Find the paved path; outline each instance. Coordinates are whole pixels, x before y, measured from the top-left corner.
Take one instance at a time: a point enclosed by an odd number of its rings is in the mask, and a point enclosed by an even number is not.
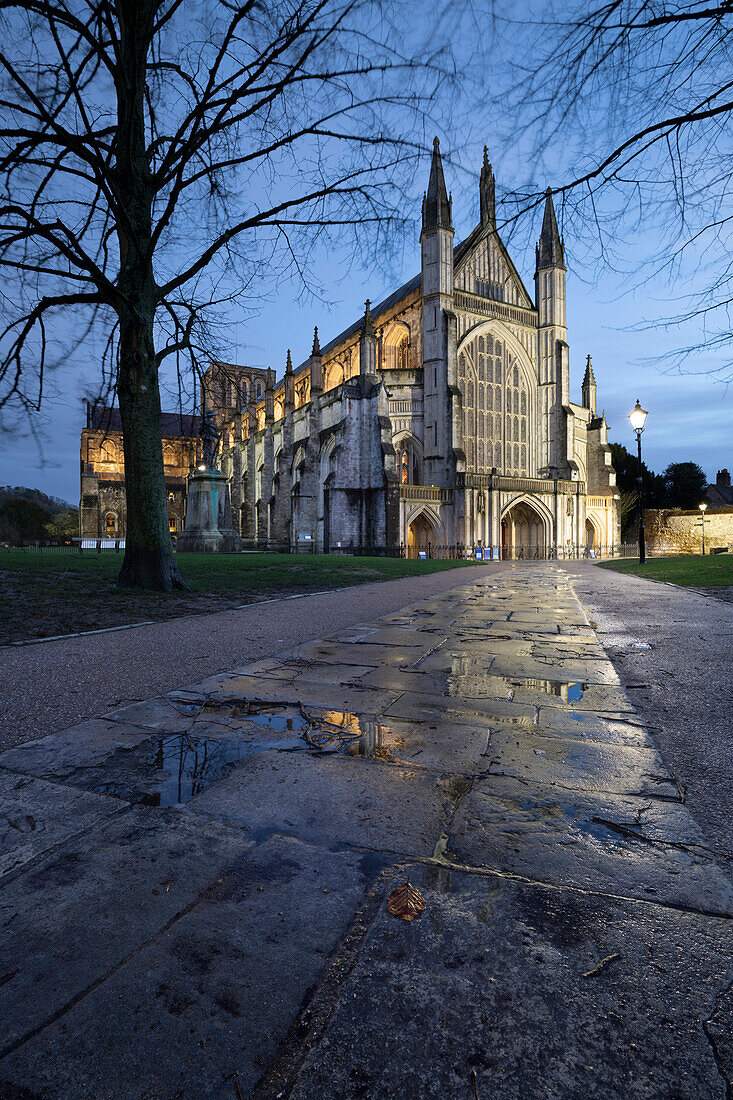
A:
[[[321,633],[388,613],[426,595],[440,593],[470,578],[497,570],[502,566],[491,564],[391,581],[367,584],[341,591],[257,604],[238,610],[191,616],[128,629],[18,647],[0,649],[0,750],[63,728],[128,701],[150,697],[254,659],[279,653],[285,645],[318,637]]]
[[[651,728],[665,761],[687,793],[688,805],[709,839],[724,854],[733,859],[733,605],[691,590],[623,575],[577,562],[566,567],[591,618],[596,622],[599,637],[646,725]]]
[[[9,1100],[200,1098],[467,1098],[493,1098],[724,1098],[733,1088],[733,1000],[731,996],[733,888],[705,842],[559,566],[506,567],[357,628],[336,629],[278,659],[259,660],[157,699],[137,703],[0,755],[0,924],[4,936],[0,980],[0,1096]],[[387,912],[386,896],[407,879],[424,895],[427,910],[411,924]]]

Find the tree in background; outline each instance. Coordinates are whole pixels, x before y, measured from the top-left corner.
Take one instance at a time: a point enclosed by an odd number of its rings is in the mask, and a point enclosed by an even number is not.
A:
[[[50,517],[48,512],[38,504],[33,501],[20,498],[4,501],[0,508],[0,539],[15,545],[44,540],[45,535],[45,527]]]
[[[424,15],[423,39],[418,42],[410,6],[376,0],[271,0],[267,3],[202,0],[6,0],[1,4],[0,263],[4,278],[3,324],[0,333],[0,405],[39,408],[50,341],[61,317],[73,318],[75,328],[105,334],[104,367],[118,397],[123,431],[127,505],[127,543],[119,584],[164,590],[184,586],[171,548],[162,457],[159,374],[163,360],[174,357],[182,390],[186,364],[199,373],[215,343],[214,327],[226,305],[251,301],[281,276],[307,274],[314,249],[353,227],[353,247],[372,260],[400,226],[404,195],[424,143],[425,109],[434,104],[455,69]]]
[[[696,508],[705,498],[705,491],[707,484],[707,478],[701,467],[696,463],[690,461],[669,464],[665,470],[663,476],[665,489],[665,506],[673,508],[691,509]]]
[[[733,125],[733,3],[680,0],[670,4],[636,0],[557,0],[540,6],[535,20],[528,16],[526,3],[495,10],[495,26],[505,26],[512,44],[503,88],[497,94],[496,120],[506,119],[506,144],[521,141],[538,173],[534,185],[503,196],[503,209],[509,221],[542,202],[547,179],[556,181],[553,190],[565,228],[584,240],[589,270],[602,265],[628,274],[632,285],[654,274],[680,284],[679,311],[654,323],[670,326],[694,322],[700,335],[673,353],[669,364],[682,368],[694,353],[721,352],[720,365],[709,372],[723,379],[733,378],[733,347],[729,313],[733,294]],[[635,268],[629,272],[625,249],[634,240]],[[647,245],[646,265],[639,269],[637,256]]]
[[[689,509],[696,508],[704,499],[707,477],[699,465],[690,461],[669,464],[662,474],[656,474],[643,463],[644,490],[645,508],[670,508]],[[627,530],[638,524],[638,457],[619,444],[613,442],[610,446],[620,498],[620,514],[622,530]]]
[[[68,542],[79,535],[79,520],[78,511],[69,511],[54,515],[49,522],[45,524],[44,530],[47,537],[53,540]]]
[[[23,487],[6,487],[0,487],[0,540],[15,545],[44,541],[49,538],[68,540],[78,535],[78,511],[59,498],[48,496],[40,491]]]
[[[616,472],[617,486],[620,496],[619,505],[621,528],[623,532],[638,525],[639,513],[639,487],[638,483],[639,469],[637,456],[628,451],[623,445],[616,443],[610,444],[613,467]],[[664,477],[653,472],[642,462],[645,508],[663,507],[666,491]]]

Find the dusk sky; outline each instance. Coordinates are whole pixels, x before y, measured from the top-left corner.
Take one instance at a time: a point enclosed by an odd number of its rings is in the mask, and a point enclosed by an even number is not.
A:
[[[611,440],[632,448],[635,440],[626,416],[638,398],[650,412],[644,439],[645,461],[658,473],[670,462],[691,460],[700,464],[713,481],[718,468],[733,466],[730,424],[733,398],[711,372],[729,360],[725,350],[688,363],[685,374],[665,373],[664,365],[653,362],[662,352],[700,341],[700,326],[696,321],[683,330],[638,327],[642,321],[677,312],[682,296],[705,285],[693,270],[639,284],[638,267],[660,244],[662,229],[650,221],[643,238],[631,232],[616,251],[616,272],[601,265],[588,239],[575,237],[571,226],[565,232],[566,259],[569,266],[567,314],[570,351],[572,399],[578,402],[586,355],[592,354],[600,408],[606,411]],[[375,303],[417,272],[420,258],[419,235],[420,199],[428,177],[428,154],[412,180],[413,195],[405,212],[413,220],[402,250],[378,271],[358,267],[341,248],[323,253],[317,269],[321,300],[303,301],[294,282],[267,288],[264,303],[256,315],[232,315],[221,357],[256,366],[272,366],[281,378],[288,346],[297,365],[309,354],[314,323],[318,325],[323,344],[361,315],[366,296]],[[488,69],[494,54],[484,51],[484,77],[473,75],[474,104],[457,109],[453,127],[441,134],[447,184],[453,193],[457,244],[478,222],[478,179],[483,145],[487,143],[497,176],[497,199],[502,197],[502,184],[520,189],[555,187],[575,175],[583,156],[595,155],[589,148],[571,149],[558,143],[555,157],[544,155],[541,168],[531,154],[531,135],[518,145],[512,141],[511,120],[493,115],[489,121],[480,106],[482,78],[488,88],[500,67]],[[44,409],[33,423],[37,439],[28,431],[0,435],[0,484],[27,485],[77,504],[79,492],[79,435],[84,422],[84,397],[99,388],[99,368],[92,348],[69,358],[49,379]],[[515,241],[508,248],[529,292],[534,296],[534,244],[540,232],[541,208],[524,217]],[[84,325],[82,314],[60,321],[59,337]],[[514,24],[495,48],[500,53],[522,32]],[[175,395],[170,391],[162,397],[163,409],[175,409]],[[429,149],[433,123],[426,123],[423,139]],[[532,3],[517,3],[514,10],[527,11]],[[554,178],[540,178],[548,170]]]
[[[637,397],[650,412],[644,437],[645,462],[657,472],[673,461],[698,461],[712,481],[718,468],[732,466],[731,418],[733,399],[726,387],[706,375],[664,374],[659,366],[644,362],[674,344],[675,336],[657,330],[629,331],[642,317],[656,314],[664,287],[649,287],[649,301],[638,291],[634,297],[625,296],[615,277],[599,275],[596,285],[590,287],[572,272],[577,265],[572,240],[566,239],[568,278],[568,338],[570,346],[572,399],[578,402],[586,355],[591,353],[598,387],[599,408],[605,408],[612,440],[633,448],[634,436],[626,418]],[[334,263],[330,279],[324,277],[324,291],[333,303],[330,311],[321,303],[298,305],[293,286],[282,286],[278,299],[265,306],[259,315],[233,327],[239,362],[274,367],[281,377],[287,348],[292,347],[294,363],[300,363],[309,353],[314,323],[318,324],[323,343],[339,332],[362,312],[365,296],[376,302],[419,269],[418,227],[416,221],[413,248],[406,244],[404,264],[395,270],[394,280],[352,269],[347,279]],[[0,484],[27,485],[77,504],[79,492],[79,435],[84,422],[83,394],[96,383],[95,366],[84,357],[67,363],[53,376],[39,431],[43,433],[40,446],[29,436],[0,436]],[[512,254],[529,292],[533,294],[534,255]],[[469,223],[469,210],[456,227],[456,241],[467,234],[478,217],[477,189],[464,206],[473,207],[473,221]],[[174,407],[173,398],[164,399],[164,407]],[[699,369],[716,364],[711,356]],[[536,220],[535,236],[539,235],[539,214]]]

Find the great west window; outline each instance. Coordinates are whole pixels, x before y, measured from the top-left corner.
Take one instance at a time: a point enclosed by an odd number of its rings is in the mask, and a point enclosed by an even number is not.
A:
[[[462,348],[458,361],[458,379],[463,401],[464,427],[464,444],[468,471],[488,472],[494,467],[505,474],[528,475],[529,398],[522,371],[504,341],[489,335],[476,337]]]

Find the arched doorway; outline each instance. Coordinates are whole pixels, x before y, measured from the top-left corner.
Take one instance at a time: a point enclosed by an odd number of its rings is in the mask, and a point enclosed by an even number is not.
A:
[[[586,519],[585,526],[585,541],[586,549],[589,550],[593,549],[597,543],[596,530],[594,525],[590,519]]]
[[[413,558],[418,557],[420,552],[426,552],[430,557],[435,544],[435,538],[433,526],[424,514],[420,513],[409,525],[407,535],[407,556]]]
[[[502,539],[502,557],[506,559],[538,559],[547,557],[547,548],[545,524],[540,514],[524,500],[510,509],[503,518],[501,523]]]

